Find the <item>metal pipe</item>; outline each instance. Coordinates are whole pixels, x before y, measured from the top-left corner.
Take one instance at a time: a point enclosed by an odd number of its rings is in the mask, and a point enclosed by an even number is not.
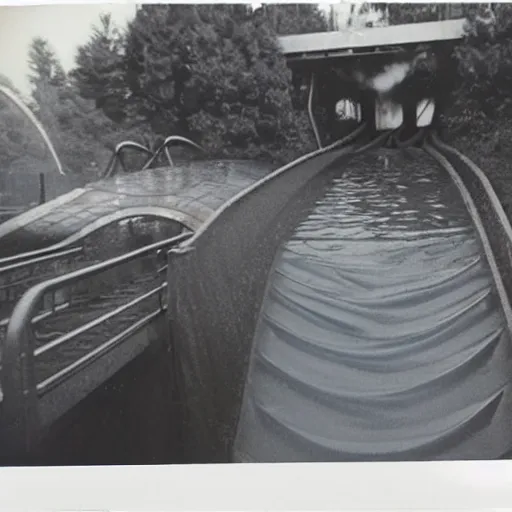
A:
[[[38,404],[38,394],[35,373],[35,342],[32,322],[39,304],[44,295],[56,289],[84,280],[120,265],[154,253],[159,249],[168,248],[190,237],[192,233],[184,233],[170,239],[155,243],[127,254],[54,278],[30,288],[17,303],[12,313],[0,356],[0,362],[2,382],[2,432],[11,450],[19,455],[29,453],[37,437],[41,425]]]
[[[322,144],[318,129],[314,118],[313,109],[313,100],[315,89],[315,77],[316,77],[315,73],[312,73],[311,76],[308,101],[308,113],[310,121],[316,140],[318,148],[320,149],[322,148]]]
[[[384,145],[386,141],[393,133],[392,131],[387,131],[382,133],[366,144],[356,149],[353,154],[359,154]]]
[[[64,381],[108,352],[113,348],[123,341],[129,336],[150,323],[162,313],[163,309],[157,309],[134,323],[121,332],[66,367],[43,381],[37,384],[37,392],[38,396],[42,396]]]
[[[117,164],[120,163],[123,168],[124,172],[127,172],[125,162],[122,153],[123,150],[127,148],[135,149],[139,151],[143,152],[149,155],[148,163],[153,157],[153,154],[151,150],[145,146],[136,142],[130,140],[126,140],[116,145],[115,149],[103,175],[104,178],[112,177],[116,174],[117,168]]]
[[[162,151],[166,151],[167,156],[172,166],[173,164],[170,155],[167,150],[168,146],[175,143],[179,143],[191,146],[200,151],[206,154],[206,151],[201,146],[187,138],[180,136],[168,136],[165,140],[159,147],[154,154],[144,166],[142,170],[146,170],[155,162]]]
[[[69,249],[42,255],[42,256],[31,259],[24,261],[17,262],[1,267],[0,268],[0,275],[9,272],[18,270],[27,266],[30,266],[42,263],[43,262],[68,256],[76,255],[83,252],[84,248],[81,246]]]
[[[491,182],[484,172],[471,160],[465,155],[453,147],[443,142],[436,134],[432,134],[431,138],[433,144],[436,149],[440,149],[450,153],[454,156],[458,157],[467,167],[472,172],[475,177],[482,185],[492,205],[497,218],[506,234],[508,239],[512,244],[512,226],[500,200],[499,199]]]
[[[162,287],[162,285],[142,295],[91,321],[69,332],[34,350],[34,355],[36,358],[51,350],[68,342],[113,318],[117,316],[121,313],[131,308],[150,297],[158,293]]]

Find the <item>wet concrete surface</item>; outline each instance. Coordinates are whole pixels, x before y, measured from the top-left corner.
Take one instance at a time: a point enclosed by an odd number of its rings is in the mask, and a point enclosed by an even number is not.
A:
[[[176,220],[190,229],[196,229],[218,208],[230,198],[274,170],[273,164],[248,161],[193,161],[171,168],[160,168],[126,174],[120,174],[112,178],[88,184],[39,207],[33,209],[0,225],[0,256],[6,256],[43,247],[60,242],[93,225],[98,227],[103,222],[112,222],[124,217],[139,215],[148,215]]]

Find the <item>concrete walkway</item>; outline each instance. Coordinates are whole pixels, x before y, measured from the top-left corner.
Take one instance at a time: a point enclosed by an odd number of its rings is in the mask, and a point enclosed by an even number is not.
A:
[[[244,161],[199,161],[186,163],[174,168],[159,168],[122,175],[92,183],[72,191],[7,221],[0,225],[0,256],[4,257],[23,252],[34,250],[58,243],[74,241],[110,223],[134,216],[148,216],[171,219],[179,222],[189,229],[195,230],[219,207],[230,198],[274,170],[274,166],[258,162]]]

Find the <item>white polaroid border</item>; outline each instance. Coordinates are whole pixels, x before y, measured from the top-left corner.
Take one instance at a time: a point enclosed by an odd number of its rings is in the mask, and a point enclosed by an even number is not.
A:
[[[214,465],[192,466],[133,466],[0,468],[0,511],[116,512],[143,511],[260,510],[280,510],[427,511],[455,510],[460,511],[512,511],[512,461],[483,461],[479,462],[373,463]],[[83,4],[128,4],[136,2],[120,0],[0,0],[0,5]],[[308,0],[282,0],[282,3],[309,3]],[[139,4],[156,2],[152,0],[139,0]],[[191,3],[165,0],[160,3]],[[235,0],[231,3],[247,3],[242,0]],[[209,4],[217,0],[201,0]]]
[[[279,510],[389,510],[397,511],[416,510],[448,510],[469,511],[512,510],[512,463],[505,461],[490,462],[363,463],[273,464],[160,466],[135,466],[12,468],[0,469],[0,511],[30,510],[35,511],[106,511]]]

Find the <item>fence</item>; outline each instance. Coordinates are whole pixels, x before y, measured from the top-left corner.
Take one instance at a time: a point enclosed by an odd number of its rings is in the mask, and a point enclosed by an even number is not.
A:
[[[162,259],[162,252],[190,237],[190,232],[161,241],[112,259],[41,283],[29,289],[17,304],[12,314],[3,348],[1,375],[2,392],[1,412],[3,451],[14,457],[26,457],[36,445],[42,432],[85,397],[148,347],[161,334],[151,327],[167,308],[165,291],[168,284],[164,281],[166,267]],[[123,266],[137,264],[136,273],[140,271],[141,262],[147,269],[143,287],[140,282],[124,283],[124,290],[115,290],[114,308],[104,313],[104,302],[84,312],[81,298],[93,279],[105,280],[112,271],[114,280],[118,279],[117,270]],[[70,311],[73,306],[80,312],[81,325],[76,325],[66,332],[53,334],[49,340],[38,335],[37,331],[42,321],[58,317],[64,306]],[[57,298],[58,294],[67,298],[64,303]]]

